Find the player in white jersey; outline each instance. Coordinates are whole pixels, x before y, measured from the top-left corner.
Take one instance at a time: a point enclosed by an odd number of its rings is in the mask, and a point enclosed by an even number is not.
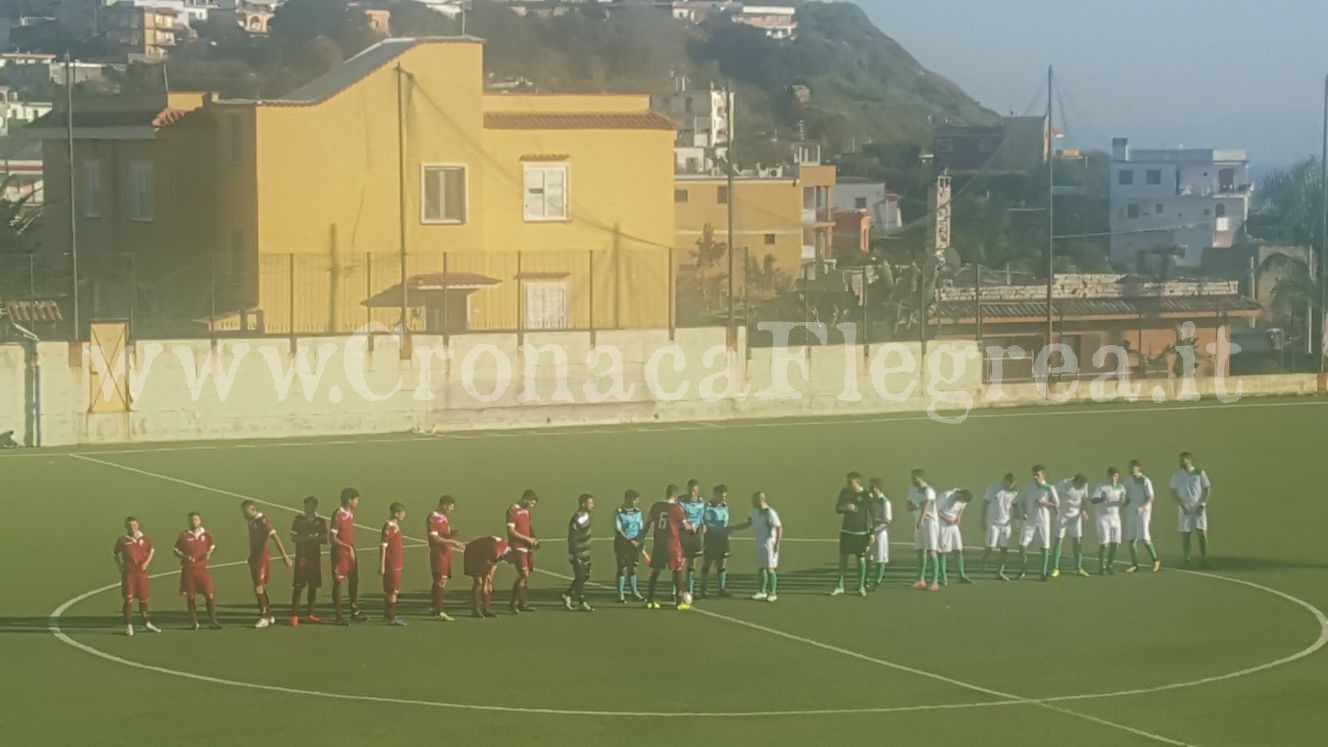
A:
[[[936,493],[927,483],[924,470],[916,469],[911,472],[911,486],[907,495],[908,509],[915,514],[915,547],[918,565],[918,579],[914,585],[914,589],[927,589],[939,592],[939,564],[937,557],[939,546],[939,522],[936,512]],[[925,581],[928,558],[933,560],[933,581],[929,586]]]
[[[1094,505],[1099,543],[1098,555],[1100,575],[1114,574],[1114,564],[1116,552],[1121,540],[1121,509],[1127,501],[1127,491],[1125,485],[1121,482],[1119,470],[1112,466],[1107,472],[1107,481],[1097,486],[1090,501]]]
[[[997,576],[1004,581],[1010,581],[1009,577],[1005,574],[1006,558],[1010,544],[1014,514],[1014,508],[1018,500],[1019,492],[1015,486],[1016,480],[1014,473],[1006,473],[1001,482],[989,487],[986,493],[983,508],[983,522],[986,532],[981,571],[985,573],[991,553],[999,549],[1000,558]]]
[[[1196,467],[1191,452],[1181,452],[1180,457],[1180,467],[1173,476],[1171,482],[1171,492],[1179,507],[1178,528],[1182,538],[1184,561],[1188,566],[1191,559],[1191,533],[1198,533],[1202,567],[1207,568],[1208,545],[1207,541],[1208,519],[1207,505],[1210,498],[1211,486],[1208,476],[1205,471]]]
[[[1064,539],[1072,540],[1076,566],[1075,575],[1085,577],[1089,575],[1083,566],[1082,540],[1084,533],[1083,513],[1087,506],[1089,491],[1088,478],[1080,472],[1072,478],[1063,480],[1055,487],[1059,503],[1059,511],[1054,519],[1053,538],[1053,554],[1051,576],[1055,578],[1060,576],[1060,565]]]
[[[869,561],[875,565],[875,581],[872,588],[879,588],[883,582],[885,573],[889,562],[889,527],[893,520],[893,511],[889,498],[885,495],[882,478],[874,477],[870,479],[869,504],[872,529],[872,543],[869,549]]]
[[[753,509],[746,522],[730,526],[726,531],[730,533],[749,528],[753,528],[756,542],[755,559],[760,581],[760,589],[752,598],[757,601],[777,602],[779,553],[783,535],[782,523],[777,512],[769,505],[764,493],[759,491],[752,495]]]
[[[1151,539],[1151,515],[1155,499],[1155,493],[1152,481],[1144,474],[1139,460],[1135,459],[1130,461],[1130,475],[1124,482],[1127,493],[1128,503],[1124,510],[1124,540],[1129,543],[1129,549],[1131,564],[1126,573],[1133,573],[1139,570],[1137,544],[1142,541],[1150,556],[1154,573],[1160,571],[1161,565],[1158,554]]]
[[[962,517],[972,497],[971,492],[965,489],[951,489],[942,492],[937,501],[937,513],[940,523],[938,536],[939,542],[937,561],[940,575],[940,582],[942,586],[948,585],[948,567],[947,554],[953,554],[958,572],[959,583],[968,584],[973,582],[966,576],[963,552],[963,542],[960,527]]]
[[[1058,499],[1055,487],[1048,482],[1043,465],[1035,465],[1032,470],[1033,478],[1020,496],[1024,517],[1024,522],[1020,540],[1021,579],[1027,578],[1027,550],[1036,541],[1040,547],[1042,558],[1042,567],[1041,580],[1046,581],[1049,577],[1052,517],[1058,506]]]

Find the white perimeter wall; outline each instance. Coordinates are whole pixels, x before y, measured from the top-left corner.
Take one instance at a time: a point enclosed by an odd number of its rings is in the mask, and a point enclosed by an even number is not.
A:
[[[362,337],[299,338],[296,356],[286,339],[223,339],[214,346],[207,340],[137,341],[127,364],[131,403],[128,412],[92,412],[93,351],[60,343],[40,343],[42,444],[46,446],[204,439],[274,438],[432,430],[446,430],[929,411],[944,413],[992,405],[1047,403],[1047,392],[1033,384],[1003,386],[1000,399],[991,398],[981,382],[981,367],[975,341],[930,342],[924,366],[918,343],[753,350],[728,356],[723,329],[678,329],[672,342],[666,330],[597,333],[597,344],[622,353],[620,392],[606,376],[612,360],[606,352],[592,367],[586,364],[593,345],[586,332],[530,333],[523,338],[527,347],[544,350],[535,358],[520,351],[516,335],[493,334],[450,336],[451,358],[444,360],[442,337],[413,336],[413,355],[403,361],[394,336]],[[0,345],[0,432],[13,429],[20,444],[25,441],[24,352],[18,345]],[[1226,383],[1243,387],[1244,395],[1316,392],[1317,379],[1311,376],[1248,377]],[[1212,380],[1197,380],[1192,393],[1179,381],[1144,381],[1146,400],[1161,386],[1166,398],[1217,395]],[[1093,398],[1087,381],[1070,393],[1064,384],[1050,394],[1084,402]],[[566,376],[559,376],[555,347],[566,354]]]

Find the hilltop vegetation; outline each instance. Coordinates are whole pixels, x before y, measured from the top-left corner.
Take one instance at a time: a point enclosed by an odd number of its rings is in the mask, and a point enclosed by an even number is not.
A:
[[[697,28],[674,20],[657,8],[616,9],[608,18],[597,8],[546,18],[516,16],[507,6],[487,0],[476,0],[464,31],[486,39],[486,69],[497,78],[525,78],[542,91],[577,92],[667,91],[671,73],[689,75],[698,86],[730,78],[739,94],[738,129],[742,161],[755,161],[771,155],[768,143],[806,138],[822,141],[833,152],[864,143],[920,145],[935,122],[975,123],[995,119],[955,85],[924,68],[900,46],[874,26],[860,8],[850,3],[808,3],[800,6],[798,38],[781,43],[750,27],[719,20]],[[364,17],[348,9],[345,0],[289,0],[278,9],[269,38],[250,37],[226,22],[209,22],[200,31],[200,38],[178,48],[166,64],[172,88],[217,90],[228,97],[276,97],[321,74],[375,41]],[[410,36],[460,33],[459,23],[409,2],[393,4],[393,35]],[[157,65],[132,65],[120,86],[125,91],[160,90],[163,76]]]

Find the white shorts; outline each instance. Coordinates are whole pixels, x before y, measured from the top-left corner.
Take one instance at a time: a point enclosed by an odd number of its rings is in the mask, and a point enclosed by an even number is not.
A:
[[[1082,539],[1084,531],[1083,518],[1081,513],[1080,515],[1073,517],[1058,516],[1055,520],[1054,529],[1054,538],[1059,540],[1067,538],[1074,539]]]
[[[1122,536],[1121,522],[1120,518],[1117,514],[1116,516],[1103,516],[1097,518],[1097,533],[1100,544],[1120,544]]]
[[[1178,531],[1182,533],[1186,533],[1194,531],[1201,531],[1206,532],[1208,529],[1207,512],[1206,507],[1204,507],[1188,515],[1183,509],[1178,508]]]
[[[1127,541],[1142,541],[1151,544],[1151,507],[1145,507],[1142,512],[1137,509],[1131,508],[1126,508],[1126,514],[1124,538]]]
[[[1021,532],[1020,547],[1025,549],[1037,541],[1039,547],[1043,549],[1051,549],[1051,521],[1049,516],[1043,519],[1026,519]]]
[[[939,529],[937,521],[933,519],[931,520],[925,520],[920,528],[916,529],[915,534],[915,550],[937,551],[939,548]]]
[[[963,543],[959,525],[943,525],[938,530],[939,538],[939,552],[945,553],[958,552],[963,550]]]
[[[889,564],[889,536],[888,529],[882,527],[875,530],[873,543],[870,549],[870,561],[877,564]]]
[[[762,543],[757,542],[755,550],[755,559],[757,568],[777,569],[779,562],[779,555],[775,550],[775,545],[773,541]]]
[[[986,529],[986,536],[985,547],[990,548],[1009,548],[1012,534],[1012,528],[1010,524],[1004,525],[989,525]]]

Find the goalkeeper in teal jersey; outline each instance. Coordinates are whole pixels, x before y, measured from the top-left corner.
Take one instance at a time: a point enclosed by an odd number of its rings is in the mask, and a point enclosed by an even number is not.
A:
[[[614,544],[617,572],[617,590],[619,603],[626,604],[626,590],[630,588],[631,597],[636,601],[643,601],[643,597],[639,594],[636,568],[641,559],[642,548],[643,516],[639,506],[640,493],[630,489],[625,492],[623,502],[614,512]]]
[[[703,553],[703,537],[705,529],[702,522],[702,518],[707,502],[702,496],[699,480],[692,479],[687,482],[688,493],[678,501],[683,510],[687,525],[692,528],[684,530],[682,537],[682,545],[685,561],[685,585],[687,593],[694,593],[694,579],[697,560]]]
[[[701,521],[704,528],[703,541],[703,563],[702,567],[700,596],[705,599],[708,595],[709,575],[712,567],[717,569],[719,587],[716,595],[723,597],[731,596],[727,586],[727,559],[730,554],[730,541],[729,537],[730,515],[726,500],[728,491],[726,486],[721,484],[714,487],[710,501],[706,503],[701,516]]]

